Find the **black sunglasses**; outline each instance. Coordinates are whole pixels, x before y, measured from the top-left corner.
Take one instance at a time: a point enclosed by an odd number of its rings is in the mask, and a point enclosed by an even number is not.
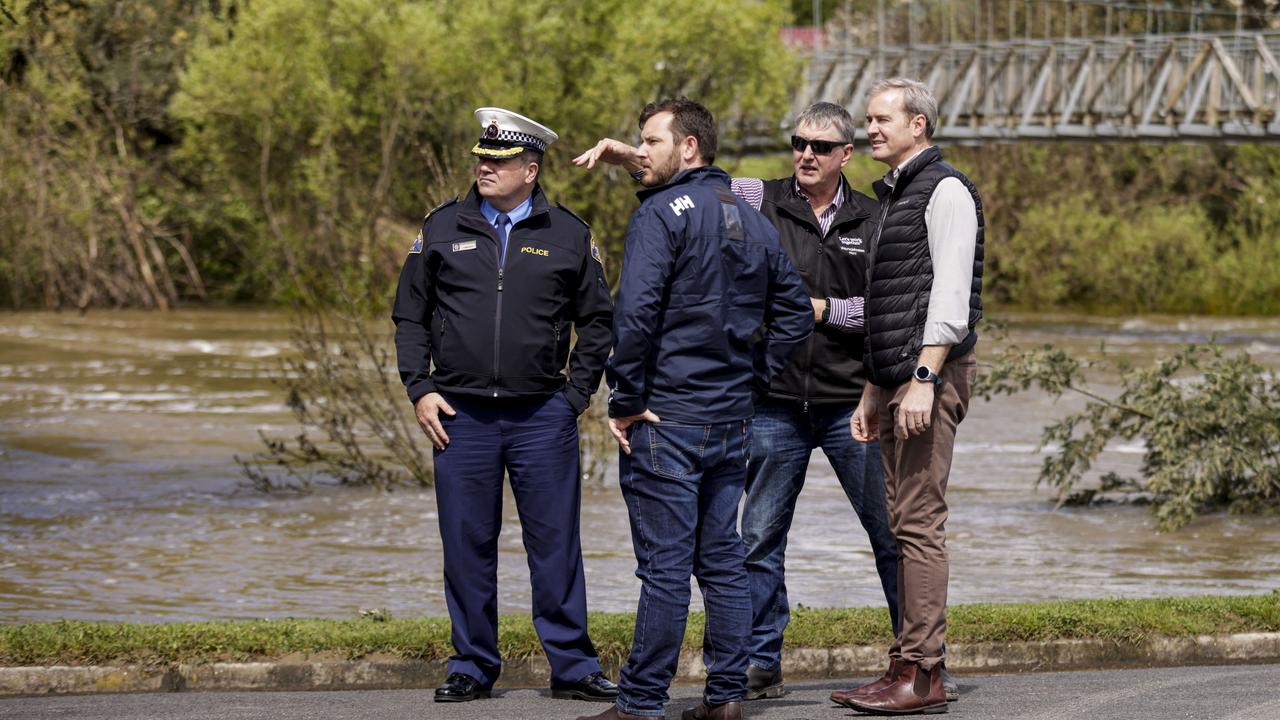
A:
[[[798,135],[791,135],[791,146],[795,151],[803,153],[806,147],[810,147],[815,155],[826,155],[831,153],[834,149],[849,144],[842,141],[836,141],[811,139],[804,138]]]

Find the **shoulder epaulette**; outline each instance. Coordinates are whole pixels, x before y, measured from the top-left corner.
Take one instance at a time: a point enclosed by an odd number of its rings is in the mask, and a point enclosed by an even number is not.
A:
[[[430,211],[424,217],[422,227],[418,232],[409,250],[409,254],[422,254],[424,246],[424,234],[427,222],[431,216],[441,209],[453,204],[457,202],[459,198],[455,197],[446,201]]]
[[[590,229],[590,225],[578,215],[559,202],[557,202],[556,206],[568,214],[582,224],[589,230]]]
[[[455,204],[459,201],[459,197],[456,196],[445,201],[431,210],[424,216],[423,222],[424,226],[431,216],[440,210],[451,205]]]

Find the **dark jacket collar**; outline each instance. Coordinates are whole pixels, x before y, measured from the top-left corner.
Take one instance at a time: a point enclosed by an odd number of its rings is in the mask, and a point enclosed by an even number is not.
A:
[[[642,202],[652,196],[675,186],[688,183],[696,183],[700,184],[713,183],[729,184],[730,180],[728,174],[716,166],[707,165],[682,171],[676,175],[667,183],[663,185],[643,189],[637,192],[637,196]]]
[[[484,218],[480,207],[482,198],[478,193],[478,186],[474,182],[469,191],[463,200],[458,215],[458,224],[495,236],[492,225]],[[542,221],[540,217],[549,211],[550,206],[539,183],[535,183],[531,196],[532,200],[532,205],[529,216],[522,223]]]
[[[863,194],[852,189],[842,172],[840,178],[840,191],[844,197],[830,227],[835,227],[849,221],[869,217],[872,213],[873,202]],[[778,206],[782,210],[819,230],[820,226],[809,202],[798,190],[798,182],[794,175],[785,181],[787,190]]]
[[[875,182],[874,187],[878,197],[882,199],[893,192],[899,192],[908,185],[920,172],[933,163],[942,161],[943,157],[940,149],[935,145],[927,148],[908,161],[900,170],[892,187],[882,179]]]
[[[539,183],[536,183],[531,194],[532,204],[529,218],[549,211],[550,205]],[[478,193],[478,185],[474,182],[469,191],[462,202],[461,210],[469,214],[482,215],[480,208],[482,198]]]

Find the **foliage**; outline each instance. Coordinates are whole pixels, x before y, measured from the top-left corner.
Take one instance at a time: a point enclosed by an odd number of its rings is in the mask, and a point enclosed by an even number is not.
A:
[[[772,127],[785,113],[801,66],[778,39],[782,24],[807,22],[813,3],[760,3],[753,0],[566,3],[514,0],[413,2],[262,0],[251,2],[160,0],[149,3],[74,3],[64,0],[7,2],[0,23],[0,120],[9,131],[0,136],[0,292],[11,307],[173,306],[185,302],[331,300],[339,286],[366,299],[387,297],[403,252],[425,210],[467,188],[475,106],[501,103],[542,120],[562,134],[547,156],[543,177],[546,190],[592,223],[606,259],[618,257],[625,224],[635,205],[627,175],[611,168],[586,175],[568,160],[603,135],[634,139],[636,111],[644,101],[681,92],[702,100],[717,114],[729,150],[760,122]],[[945,150],[982,188],[988,219],[987,297],[994,305],[1066,305],[1103,312],[1160,311],[1263,314],[1280,312],[1280,148],[1263,146],[1023,144]],[[917,36],[974,28],[974,6],[913,2]],[[873,42],[878,2],[823,3],[823,14],[862,42]],[[905,38],[906,3],[888,1],[888,42]],[[848,172],[864,192],[881,168],[860,153]],[[1065,30],[1066,5],[1034,9]],[[983,13],[997,37],[1007,33],[1005,12]],[[1252,2],[1243,21],[1252,28],[1263,5]],[[1144,18],[1118,12],[1115,31]],[[779,156],[777,175],[789,174],[788,156]],[[605,263],[612,281],[618,263]]]
[[[421,449],[420,432],[397,376],[388,349],[394,345],[389,333],[370,331],[365,317],[350,306],[341,312],[331,307],[322,312],[308,306],[295,310],[291,334],[292,354],[282,361],[277,383],[281,385],[300,431],[291,441],[259,433],[266,448],[248,459],[236,458],[253,488],[265,492],[308,492],[314,488],[316,477],[343,485],[373,486],[386,491],[398,486],[431,486],[434,471]]]
[[[1190,345],[1144,369],[1106,358],[1090,366],[1117,374],[1121,391],[1114,397],[1105,397],[1088,389],[1084,375],[1086,366],[1063,351],[1049,345],[1026,351],[1011,345],[983,375],[978,393],[988,399],[995,394],[1011,394],[1034,386],[1056,397],[1070,390],[1090,398],[1085,408],[1045,427],[1039,448],[1051,448],[1037,480],[1056,489],[1059,503],[1092,501],[1101,492],[1124,490],[1150,494],[1159,529],[1170,530],[1186,525],[1202,512],[1222,507],[1238,513],[1280,509],[1280,382],[1243,352],[1228,357],[1219,346]],[[1099,488],[1077,488],[1110,442],[1139,439],[1146,445],[1138,479],[1106,473]]]
[[[16,2],[0,26],[0,118],[6,129],[0,137],[0,288],[15,307],[37,301],[44,306],[137,305],[167,309],[183,297],[204,297],[206,292],[189,224],[181,222],[169,157],[177,138],[166,108],[177,83],[172,71],[190,48],[197,19],[208,11],[201,2],[159,0],[149,3]]]
[[[223,203],[246,209],[258,230],[260,268],[288,279],[339,269],[367,282],[370,293],[384,293],[412,232],[404,230],[428,207],[465,188],[466,153],[478,131],[470,112],[477,106],[498,104],[516,109],[554,128],[563,138],[549,151],[543,179],[551,194],[588,218],[601,218],[605,250],[615,249],[628,201],[614,182],[571,168],[568,159],[602,135],[626,132],[644,99],[683,92],[699,98],[730,121],[735,114],[771,116],[782,108],[785,73],[791,64],[775,35],[780,16],[769,5],[739,0],[730,9],[682,0],[638,4],[616,1],[564,5],[549,0],[421,3],[344,0],[322,4],[299,0],[264,0],[243,9],[234,25],[211,25],[183,74],[173,110],[188,132],[182,156],[198,168],[208,188],[226,188]],[[750,41],[723,46],[694,41],[684,28],[713,25]],[[399,224],[379,225],[388,216]]]
[[[601,136],[634,134],[634,119],[644,101],[685,92],[712,107],[731,139],[744,121],[781,115],[796,64],[778,39],[784,9],[752,0],[558,3],[547,0],[409,2],[272,0],[237,2],[74,3],[56,0],[15,2],[0,23],[0,121],[15,131],[0,136],[0,285],[11,306],[134,305],[165,307],[190,299],[284,301],[317,294],[325,300],[339,285],[384,297],[423,210],[466,188],[476,106],[500,104],[523,112],[555,128],[563,138],[548,154],[543,181],[552,195],[596,223],[604,251],[615,250],[632,204],[625,173],[583,174],[567,161]],[[736,42],[710,43],[689,28],[714,28]]]
[[[443,660],[452,654],[448,618],[390,618],[371,615],[352,620],[292,619],[221,622],[138,624],[72,621],[0,625],[0,665],[94,665],[195,663],[279,659],[287,655],[317,655],[356,659],[378,653],[406,659]],[[1280,591],[1265,595],[1144,599],[1082,600],[1012,604],[954,605],[948,611],[948,637],[957,643],[1098,639],[1133,644],[1154,637],[1193,637],[1211,634],[1280,631]],[[855,645],[887,645],[891,639],[888,616],[883,607],[820,609],[796,608],[784,642],[791,648],[840,648]],[[617,668],[630,652],[635,619],[631,613],[590,613],[588,629],[604,664]],[[499,620],[500,649],[505,658],[540,657],[543,651],[529,615],[503,615]],[[704,613],[690,613],[683,646],[687,650],[701,650]]]

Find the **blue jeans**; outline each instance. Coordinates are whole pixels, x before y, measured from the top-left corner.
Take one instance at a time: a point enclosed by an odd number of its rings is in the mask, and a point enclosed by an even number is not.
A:
[[[704,660],[707,667],[705,698],[712,705],[744,699],[751,611],[743,545],[736,526],[738,504],[742,496],[751,441],[751,420],[710,424],[638,423],[629,428],[630,455],[620,454],[620,485],[629,514],[641,588],[631,653],[620,677],[619,709],[637,715],[662,717],[684,637],[690,599],[690,575],[696,576],[705,604]]]
[[[898,631],[897,544],[889,527],[881,453],[878,442],[860,443],[852,439],[849,420],[856,405],[810,406],[806,413],[799,404],[767,401],[757,406],[742,522],[753,611],[750,665],[771,670],[780,662],[784,631],[791,617],[784,578],[784,560],[788,534],[813,448],[822,447],[870,540],[895,637]],[[837,537],[843,529],[831,528]]]

